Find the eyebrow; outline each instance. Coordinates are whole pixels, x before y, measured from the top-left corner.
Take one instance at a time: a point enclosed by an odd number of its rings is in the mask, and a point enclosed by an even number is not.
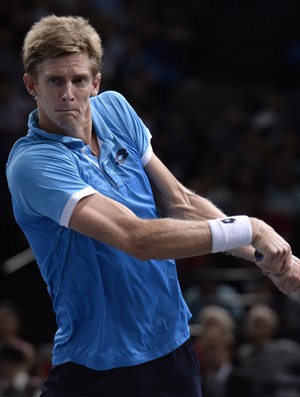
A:
[[[64,74],[62,74],[58,72],[46,72],[45,75],[45,77],[64,77]],[[77,73],[73,75],[72,74],[72,78],[89,76],[89,73],[87,72],[79,72],[81,73]]]
[[[49,79],[54,78],[60,80],[65,80],[65,78],[64,74],[62,74],[54,72],[47,72],[49,73],[45,73],[44,77],[45,79]],[[81,72],[83,73],[77,73],[71,76],[71,80],[75,80],[81,78],[87,79],[91,77],[89,73],[85,72]]]

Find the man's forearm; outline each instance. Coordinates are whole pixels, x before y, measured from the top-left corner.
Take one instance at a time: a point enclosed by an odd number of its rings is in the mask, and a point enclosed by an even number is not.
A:
[[[203,197],[190,192],[189,197],[190,206],[180,206],[173,208],[173,216],[183,219],[206,220],[225,217],[227,216],[213,203],[209,200]],[[226,252],[232,255],[239,257],[249,261],[254,262],[254,255],[255,249],[251,246],[244,246]]]
[[[185,195],[185,200],[179,201],[180,202],[175,204],[169,203],[164,207],[163,212],[165,215],[173,218],[191,220],[200,220],[200,221],[226,217],[226,214],[220,210],[217,206],[208,199],[204,197],[197,195],[190,191],[186,190]]]

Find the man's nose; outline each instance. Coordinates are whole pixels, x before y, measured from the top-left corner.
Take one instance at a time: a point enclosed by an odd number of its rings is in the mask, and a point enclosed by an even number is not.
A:
[[[73,102],[75,98],[73,93],[72,84],[70,83],[71,84],[66,84],[64,87],[62,95],[62,100],[65,102]]]

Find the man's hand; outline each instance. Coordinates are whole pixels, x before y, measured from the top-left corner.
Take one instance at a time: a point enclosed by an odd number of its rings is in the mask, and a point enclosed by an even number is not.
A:
[[[295,292],[300,291],[300,259],[294,256],[293,257],[292,268],[285,274],[282,275],[268,274],[267,275],[271,280],[277,287],[277,288],[283,292],[283,293],[288,294]]]
[[[261,268],[265,274],[278,276],[290,274],[293,269],[294,260],[293,260],[291,247],[274,229],[264,222],[255,218],[251,218],[253,236],[252,245],[262,256],[260,261],[256,261],[257,266]]]
[[[263,274],[267,275],[277,288],[284,293],[289,294],[300,290],[300,259],[293,255],[289,244],[271,227],[264,222],[254,218],[251,218],[253,237],[252,245],[259,254],[256,260],[256,265],[262,269]]]

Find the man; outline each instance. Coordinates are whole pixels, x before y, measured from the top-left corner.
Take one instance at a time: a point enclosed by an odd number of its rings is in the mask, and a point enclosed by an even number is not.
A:
[[[280,287],[288,291],[298,284],[294,272],[300,260],[292,256],[290,246],[270,227],[258,219],[241,216],[228,218],[208,200],[194,194],[181,185],[152,152],[150,132],[120,93],[109,91],[98,95],[101,77],[100,71],[102,59],[101,39],[94,29],[83,18],[48,16],[35,23],[25,38],[23,49],[24,83],[28,91],[37,100],[37,109],[29,116],[29,133],[15,143],[8,160],[7,175],[16,220],[24,232],[31,246],[52,300],[58,326],[54,341],[53,367],[46,382],[43,396],[86,396],[92,394],[104,396],[132,396],[197,397],[201,396],[198,364],[191,346],[188,323],[190,313],[182,297],[177,278],[174,259],[227,250],[253,261],[255,248],[264,256],[260,265],[266,273],[287,280]]]

